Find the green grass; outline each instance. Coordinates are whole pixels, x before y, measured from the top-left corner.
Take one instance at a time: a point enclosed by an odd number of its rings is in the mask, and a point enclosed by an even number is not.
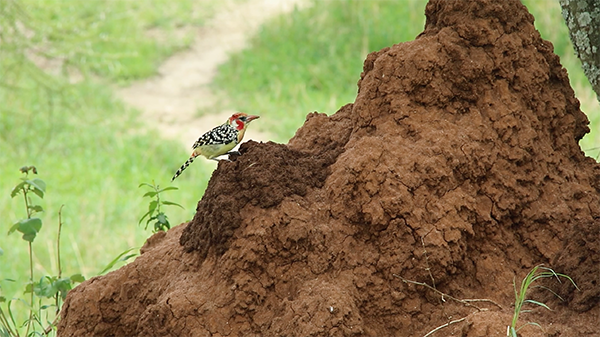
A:
[[[2,284],[3,292],[8,297],[17,296],[27,279],[27,274],[18,272],[26,269],[26,245],[17,234],[5,236],[6,231],[16,221],[25,216],[21,199],[10,199],[9,194],[21,175],[17,169],[22,165],[36,165],[40,176],[48,184],[46,197],[41,203],[46,211],[42,215],[44,227],[34,244],[36,274],[40,275],[56,273],[55,256],[55,243],[58,209],[64,203],[62,244],[63,268],[68,273],[82,272],[86,277],[94,276],[117,255],[128,248],[141,246],[150,233],[138,225],[138,220],[147,210],[148,200],[141,198],[145,191],[137,187],[140,183],[154,180],[162,186],[168,186],[171,176],[188,154],[178,143],[162,141],[156,131],[145,131],[133,112],[129,111],[113,98],[112,93],[103,86],[83,82],[70,92],[69,99],[82,111],[81,115],[64,114],[68,107],[58,103],[51,117],[44,114],[25,116],[17,128],[0,131],[12,139],[18,139],[19,143],[0,142],[0,172],[2,179],[0,186],[0,210],[3,232],[0,236],[0,246],[6,251],[0,259],[0,278],[17,278],[17,283]],[[197,165],[194,170],[190,170],[176,183],[187,187],[169,196],[170,200],[186,206],[185,211],[176,208],[165,210],[174,225],[192,218],[195,208],[211,172],[205,166]]]
[[[148,210],[148,200],[141,197],[147,191],[137,188],[140,183],[154,181],[164,187],[169,186],[171,176],[189,154],[177,142],[162,140],[158,130],[149,130],[140,120],[137,113],[115,98],[111,83],[124,83],[154,74],[158,64],[171,53],[186,46],[192,36],[184,31],[187,25],[198,25],[215,10],[208,2],[203,9],[191,0],[173,2],[168,0],[154,1],[150,7],[136,1],[117,1],[5,0],[0,2],[0,212],[0,247],[3,251],[0,261],[0,280],[14,278],[17,282],[1,282],[1,294],[7,298],[24,297],[23,290],[28,278],[27,245],[18,233],[6,235],[12,224],[26,216],[21,199],[10,199],[10,190],[21,181],[19,167],[26,165],[36,165],[41,178],[47,183],[47,193],[41,204],[46,211],[40,215],[44,225],[34,242],[34,274],[38,277],[57,274],[56,255],[56,235],[59,208],[64,204],[61,254],[64,274],[82,273],[88,278],[96,275],[119,254],[131,247],[140,247],[151,233],[138,226],[138,219]],[[168,198],[184,206],[185,210],[165,209],[173,226],[191,219],[214,165],[197,165],[176,181],[182,189]],[[31,62],[31,56],[62,59],[62,65],[77,67],[85,75],[79,83],[71,84],[51,67],[45,72]],[[24,318],[24,308],[18,306],[16,310],[20,318]],[[149,32],[160,35],[160,44]]]
[[[307,113],[317,111],[332,114],[343,105],[354,101],[357,90],[356,84],[362,70],[362,62],[368,53],[398,43],[414,39],[423,29],[425,20],[424,13],[425,1],[387,1],[335,0],[331,1],[313,1],[309,8],[297,11],[288,16],[275,19],[265,25],[251,43],[251,47],[233,56],[230,61],[222,66],[216,80],[216,85],[234,108],[265,116],[260,127],[273,133],[276,140],[286,142],[302,124]],[[568,70],[572,85],[582,103],[582,110],[587,113],[592,123],[592,132],[581,143],[584,149],[600,146],[600,110],[594,94],[574,54],[557,1],[537,0],[526,0],[526,4],[537,19],[535,23],[544,38],[553,42],[555,50]],[[588,155],[596,155],[591,150]]]
[[[522,328],[528,325],[536,326],[543,330],[540,324],[535,322],[528,322],[522,325],[518,326],[518,322],[521,314],[532,311],[529,309],[525,309],[525,306],[532,307],[538,306],[546,309],[551,310],[545,303],[534,300],[527,297],[527,293],[530,289],[538,287],[550,291],[561,300],[563,300],[560,296],[547,287],[534,285],[538,280],[546,278],[555,278],[559,283],[561,282],[560,277],[567,279],[578,291],[579,289],[571,277],[565,274],[557,273],[550,268],[539,265],[531,269],[522,281],[519,289],[514,281],[513,284],[515,299],[514,311],[511,323],[507,330],[507,337],[518,337],[518,331]]]
[[[333,113],[344,104],[354,101],[363,61],[369,52],[397,43],[414,39],[424,26],[424,1],[353,1],[316,1],[307,9],[294,11],[290,15],[274,19],[263,27],[251,43],[251,48],[234,55],[229,62],[222,66],[216,79],[217,86],[225,91],[235,108],[264,116],[261,122],[263,128],[272,132],[278,141],[287,141],[302,124],[307,113],[314,111]]]
[[[51,0],[23,0],[23,10],[28,13],[26,24],[38,33],[32,37],[31,42],[41,54],[51,57],[67,58],[69,64],[77,66],[84,71],[118,82],[124,82],[153,75],[161,61],[170,54],[189,45],[193,37],[191,30],[181,34],[174,34],[177,30],[190,25],[201,25],[214,11],[216,7],[207,1],[200,8],[191,0],[182,1],[154,0],[151,4],[141,1],[111,1],[97,0],[75,1]],[[153,30],[160,31],[164,38],[156,39],[151,36]]]

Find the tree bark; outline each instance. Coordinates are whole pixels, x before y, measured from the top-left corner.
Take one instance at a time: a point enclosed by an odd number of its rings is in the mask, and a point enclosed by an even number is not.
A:
[[[593,89],[597,95],[597,98],[600,102],[600,1],[596,0],[559,0],[562,9],[562,13],[567,25],[576,54],[581,61],[584,72],[591,84]]]

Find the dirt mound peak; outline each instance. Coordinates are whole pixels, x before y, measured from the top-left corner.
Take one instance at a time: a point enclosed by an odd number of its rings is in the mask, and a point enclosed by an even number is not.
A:
[[[294,150],[287,146],[271,142],[259,144],[251,141],[241,145],[239,150],[240,156],[234,155],[232,161],[222,161],[209,182],[209,187],[198,204],[196,215],[183,232],[180,242],[187,252],[198,251],[204,259],[210,250],[221,256],[227,249],[234,231],[242,224],[240,210],[247,205],[267,209],[278,205],[287,197],[294,195],[304,197],[309,189],[322,187],[329,172],[328,168],[335,160],[341,151],[340,147],[331,146],[315,155]]]
[[[597,335],[594,319],[600,312],[600,287],[592,276],[600,272],[597,232],[600,227],[600,166],[582,153],[577,142],[588,130],[586,121],[551,44],[541,39],[526,8],[517,1],[431,0],[427,6],[425,31],[414,41],[395,45],[367,56],[356,100],[331,116],[313,113],[288,145],[249,142],[240,149],[242,155],[218,166],[191,222],[150,238],[139,259],[117,271],[85,282],[68,294],[59,329],[60,335],[226,335],[347,336],[422,335],[452,320],[466,316],[464,322],[447,327],[445,332],[469,336],[506,334],[499,328],[510,324],[513,278],[521,278],[535,265],[543,263],[576,279],[581,292],[566,284],[549,284],[568,301],[562,303],[546,298],[556,311],[536,313],[526,319],[548,326],[547,335]],[[478,308],[447,300],[415,282],[425,283],[457,298],[485,298],[495,301],[478,304]]]

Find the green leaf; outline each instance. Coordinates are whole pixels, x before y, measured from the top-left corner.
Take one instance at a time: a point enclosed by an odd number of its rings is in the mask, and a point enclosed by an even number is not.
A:
[[[119,259],[119,261],[124,262],[125,262],[131,258],[136,256],[139,254],[135,253],[131,253],[133,254],[129,254],[124,256]]]
[[[156,232],[159,231],[165,231],[169,229],[170,229],[170,224],[165,214],[161,212],[156,217],[157,221],[154,225],[154,229]]]
[[[35,194],[39,197],[43,199],[44,195],[44,192],[36,188],[34,188],[33,187],[32,192]]]
[[[153,212],[157,207],[158,206],[158,202],[155,200],[154,200],[149,203],[149,208],[148,206],[149,211]]]
[[[125,262],[131,258],[132,258],[138,255],[137,253],[131,253],[133,254],[129,254],[124,256],[119,259],[119,262]]]
[[[14,298],[12,299],[7,301],[7,305],[6,305],[8,313],[8,317],[10,317],[12,323],[16,328],[16,325],[13,313],[11,306],[12,306],[13,301],[16,301],[25,302],[21,299],[14,299]]]
[[[66,294],[72,287],[71,278],[61,278],[59,279],[56,277],[45,276],[37,283],[33,287],[35,294],[39,297],[54,298],[58,293],[64,299],[66,298]]]
[[[15,186],[11,192],[11,198],[14,198],[23,188],[26,184],[26,182],[24,181]]]
[[[70,278],[73,283],[81,283],[85,281],[85,277],[81,274],[74,274],[73,276],[72,274]]]
[[[64,301],[65,301],[67,296],[68,292],[69,291],[72,289],[70,288],[67,290],[61,290],[59,291],[61,299]]]
[[[136,254],[132,254],[126,255],[137,248],[131,248],[121,253],[115,258],[107,264],[107,266],[97,275],[101,275],[113,268],[116,263],[121,261],[125,261],[131,257],[138,255]],[[125,258],[123,257],[126,256]]]
[[[526,323],[515,330],[515,336],[517,336],[516,332],[517,332],[526,326],[531,325],[539,327],[541,329],[542,329],[541,325],[535,322],[528,322]]]
[[[12,225],[7,234],[8,235],[12,234],[12,233],[18,229],[20,222],[18,222]]]
[[[40,218],[35,217],[33,218],[21,220],[13,225],[9,230],[8,234],[10,234],[16,230],[23,234],[22,238],[26,241],[33,242],[37,234],[40,230],[42,226],[42,222]]]
[[[549,310],[551,310],[547,305],[541,302],[536,301],[534,300],[528,299],[523,302],[528,303],[529,303],[537,305],[545,308]]]
[[[43,208],[39,205],[31,205],[30,204],[29,209],[35,212],[43,212]]]
[[[70,278],[62,278],[53,282],[53,288],[57,289],[57,291],[60,295],[63,300],[66,299],[66,298],[68,291],[72,289],[72,282]],[[53,294],[52,297],[54,296]]]
[[[147,186],[151,188],[154,188],[154,186],[147,183],[142,183],[137,187],[139,188],[143,186]]]
[[[156,216],[154,216],[149,218],[148,217],[148,221],[146,221],[146,226],[144,226],[144,230],[148,229],[148,225],[151,224],[149,223],[156,219]]]
[[[70,277],[68,278],[62,278],[54,280],[52,283],[56,289],[61,290],[70,290],[71,288],[71,279]]]
[[[153,212],[153,210],[151,210],[149,211],[142,216],[139,221],[138,224],[139,225],[141,224],[143,220]]]
[[[141,197],[153,197],[157,195],[159,193],[154,191],[150,191],[146,193]]]
[[[29,282],[28,284],[27,282],[24,293],[27,294],[32,292],[34,286],[32,282]]]
[[[168,221],[165,223],[161,223],[157,221],[154,225],[154,232],[162,231],[166,231],[170,229],[170,225]]]
[[[19,231],[23,233],[23,237],[26,241],[33,242],[37,234],[41,229],[42,225],[42,220],[39,218],[30,218],[25,221],[25,222],[20,225]]]
[[[59,289],[56,288],[54,280],[50,277],[46,276],[41,278],[40,281],[33,284],[33,290],[35,295],[39,297],[43,297],[50,298],[55,296]]]
[[[32,192],[39,196],[39,197],[43,199],[46,187],[46,185],[44,181],[38,178],[34,178],[34,179],[25,181],[30,187]]]
[[[183,209],[184,209],[184,207],[177,203],[172,202],[168,201],[162,201],[162,204],[165,205],[172,205],[177,206]]]
[[[171,187],[167,187],[162,189],[158,191],[159,193],[162,192],[170,190],[178,190],[178,188],[173,186],[169,186]]]
[[[6,298],[4,296],[0,296],[0,303],[6,302]]]
[[[46,184],[42,179],[38,178],[33,178],[35,179],[30,180],[32,185],[44,192],[46,191]]]

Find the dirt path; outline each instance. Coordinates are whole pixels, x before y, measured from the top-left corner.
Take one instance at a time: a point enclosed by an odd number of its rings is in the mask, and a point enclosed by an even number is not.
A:
[[[213,127],[224,122],[234,111],[217,109],[217,99],[209,86],[217,72],[217,67],[227,61],[229,55],[245,48],[248,40],[266,20],[276,15],[286,13],[305,2],[301,0],[250,0],[242,4],[230,2],[203,27],[198,29],[195,40],[188,50],[174,55],[168,59],[159,67],[157,76],[138,82],[117,91],[118,95],[127,103],[143,112],[142,117],[149,126],[159,129],[163,137],[178,140],[188,148],[203,133]],[[251,139],[265,141],[270,138],[267,134],[256,131],[257,128],[249,128],[245,140]],[[214,113],[199,117],[196,112],[201,109],[207,111],[214,109]]]

